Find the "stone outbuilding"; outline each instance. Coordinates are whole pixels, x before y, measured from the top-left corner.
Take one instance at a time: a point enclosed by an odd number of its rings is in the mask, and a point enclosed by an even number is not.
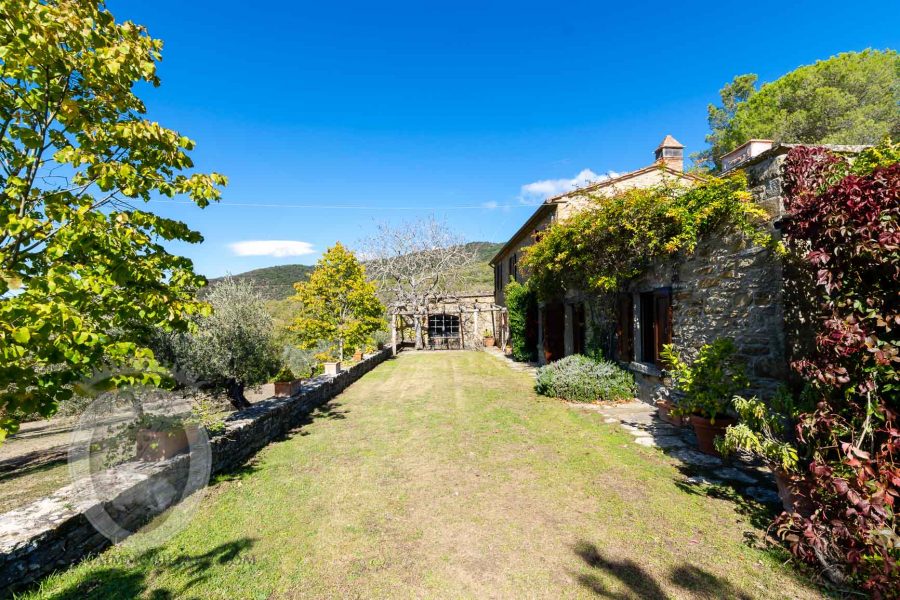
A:
[[[506,312],[505,308],[496,305],[492,294],[486,292],[433,299],[429,304],[424,314],[416,314],[403,306],[396,306],[391,309],[392,341],[393,346],[403,345],[415,340],[415,319],[421,319],[424,345],[427,350],[475,349],[483,347],[485,338],[490,337],[500,346],[505,340],[506,324],[505,320]]]

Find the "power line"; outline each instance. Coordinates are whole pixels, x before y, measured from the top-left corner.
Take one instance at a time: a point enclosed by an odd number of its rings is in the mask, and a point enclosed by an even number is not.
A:
[[[216,206],[224,206],[258,208],[316,209],[339,210],[343,209],[356,210],[407,210],[411,211],[420,210],[438,211],[443,210],[462,210],[483,209],[487,210],[500,209],[523,208],[535,209],[536,205],[526,204],[510,204],[502,205],[491,203],[480,205],[448,205],[436,207],[424,206],[386,206],[364,205],[339,205],[317,204],[267,204],[249,203],[217,202]],[[194,205],[193,202],[188,201],[153,199],[151,202],[171,204]]]

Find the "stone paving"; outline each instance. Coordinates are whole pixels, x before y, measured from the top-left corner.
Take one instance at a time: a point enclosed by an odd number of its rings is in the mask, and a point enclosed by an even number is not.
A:
[[[602,415],[606,423],[616,423],[633,437],[634,443],[643,447],[656,448],[680,463],[679,468],[685,476],[684,483],[693,486],[728,486],[743,496],[774,507],[781,506],[774,480],[768,468],[745,455],[736,455],[725,460],[699,452],[697,448],[696,439],[690,426],[675,426],[658,418],[656,407],[636,400],[631,402],[612,405],[570,403],[574,409],[596,412]],[[534,364],[516,362],[496,348],[487,348],[487,353],[504,362],[512,369],[536,375],[537,368]]]
[[[705,454],[696,449],[696,439],[690,427],[672,425],[658,418],[656,408],[639,400],[627,403],[612,405],[572,404],[579,409],[595,411],[604,416],[607,423],[617,423],[632,436],[636,444],[646,447],[655,447],[680,463],[680,469],[686,476],[686,483],[694,485],[725,485],[746,496],[763,503],[775,505],[780,504],[772,476],[767,467],[746,456],[738,455],[725,459]]]

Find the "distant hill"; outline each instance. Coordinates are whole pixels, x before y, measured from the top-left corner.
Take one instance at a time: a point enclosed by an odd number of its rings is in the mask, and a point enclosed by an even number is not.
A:
[[[477,259],[474,265],[464,273],[462,278],[463,288],[461,291],[470,293],[481,292],[492,292],[494,288],[494,280],[493,271],[488,262],[493,258],[503,245],[502,243],[484,242],[472,242],[465,245],[476,250]]]
[[[293,283],[306,280],[315,267],[310,265],[293,264],[261,268],[231,276],[237,279],[250,279],[259,287],[265,299],[270,300],[283,300],[294,294]],[[490,292],[493,288],[493,273],[487,262],[502,248],[502,243],[482,242],[470,242],[467,246],[475,249],[477,254],[477,262],[463,274],[463,292]],[[223,278],[209,279],[210,287],[214,285]]]
[[[263,297],[268,300],[277,300],[284,299],[294,294],[293,283],[300,281],[305,281],[314,269],[311,265],[292,264],[290,265],[281,265],[257,269],[234,275],[233,278],[242,280],[247,279],[252,280],[259,289]],[[209,280],[210,288],[223,279],[222,277]]]

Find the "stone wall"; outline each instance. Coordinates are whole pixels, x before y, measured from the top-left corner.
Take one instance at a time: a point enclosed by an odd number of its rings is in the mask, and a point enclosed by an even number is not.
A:
[[[96,531],[86,516],[93,511],[105,511],[123,528],[133,530],[170,506],[165,490],[182,489],[188,472],[189,456],[182,455],[163,462],[130,462],[69,485],[49,496],[0,516],[0,598],[5,596],[110,545],[110,540]],[[240,466],[260,449],[300,424],[315,409],[336,396],[366,373],[391,356],[389,349],[371,355],[335,377],[322,376],[304,384],[302,391],[293,397],[266,400],[233,415],[226,421],[225,432],[210,439],[212,473],[226,472]],[[154,498],[157,502],[149,504],[146,498]]]
[[[785,333],[784,280],[781,260],[768,250],[750,245],[737,235],[722,231],[703,239],[692,255],[658,263],[629,287],[635,294],[635,316],[639,315],[639,293],[665,287],[672,289],[672,343],[689,357],[701,346],[721,337],[734,338],[740,357],[747,363],[752,392],[768,398],[789,374]],[[762,155],[752,163],[743,167],[748,177],[748,185],[756,203],[766,208],[771,217],[768,225],[769,233],[777,238],[779,234],[775,226],[784,210],[781,194],[781,166],[788,148],[781,147]],[[651,402],[670,393],[660,372],[651,366],[632,363],[642,400]],[[636,339],[636,351],[641,341]]]

